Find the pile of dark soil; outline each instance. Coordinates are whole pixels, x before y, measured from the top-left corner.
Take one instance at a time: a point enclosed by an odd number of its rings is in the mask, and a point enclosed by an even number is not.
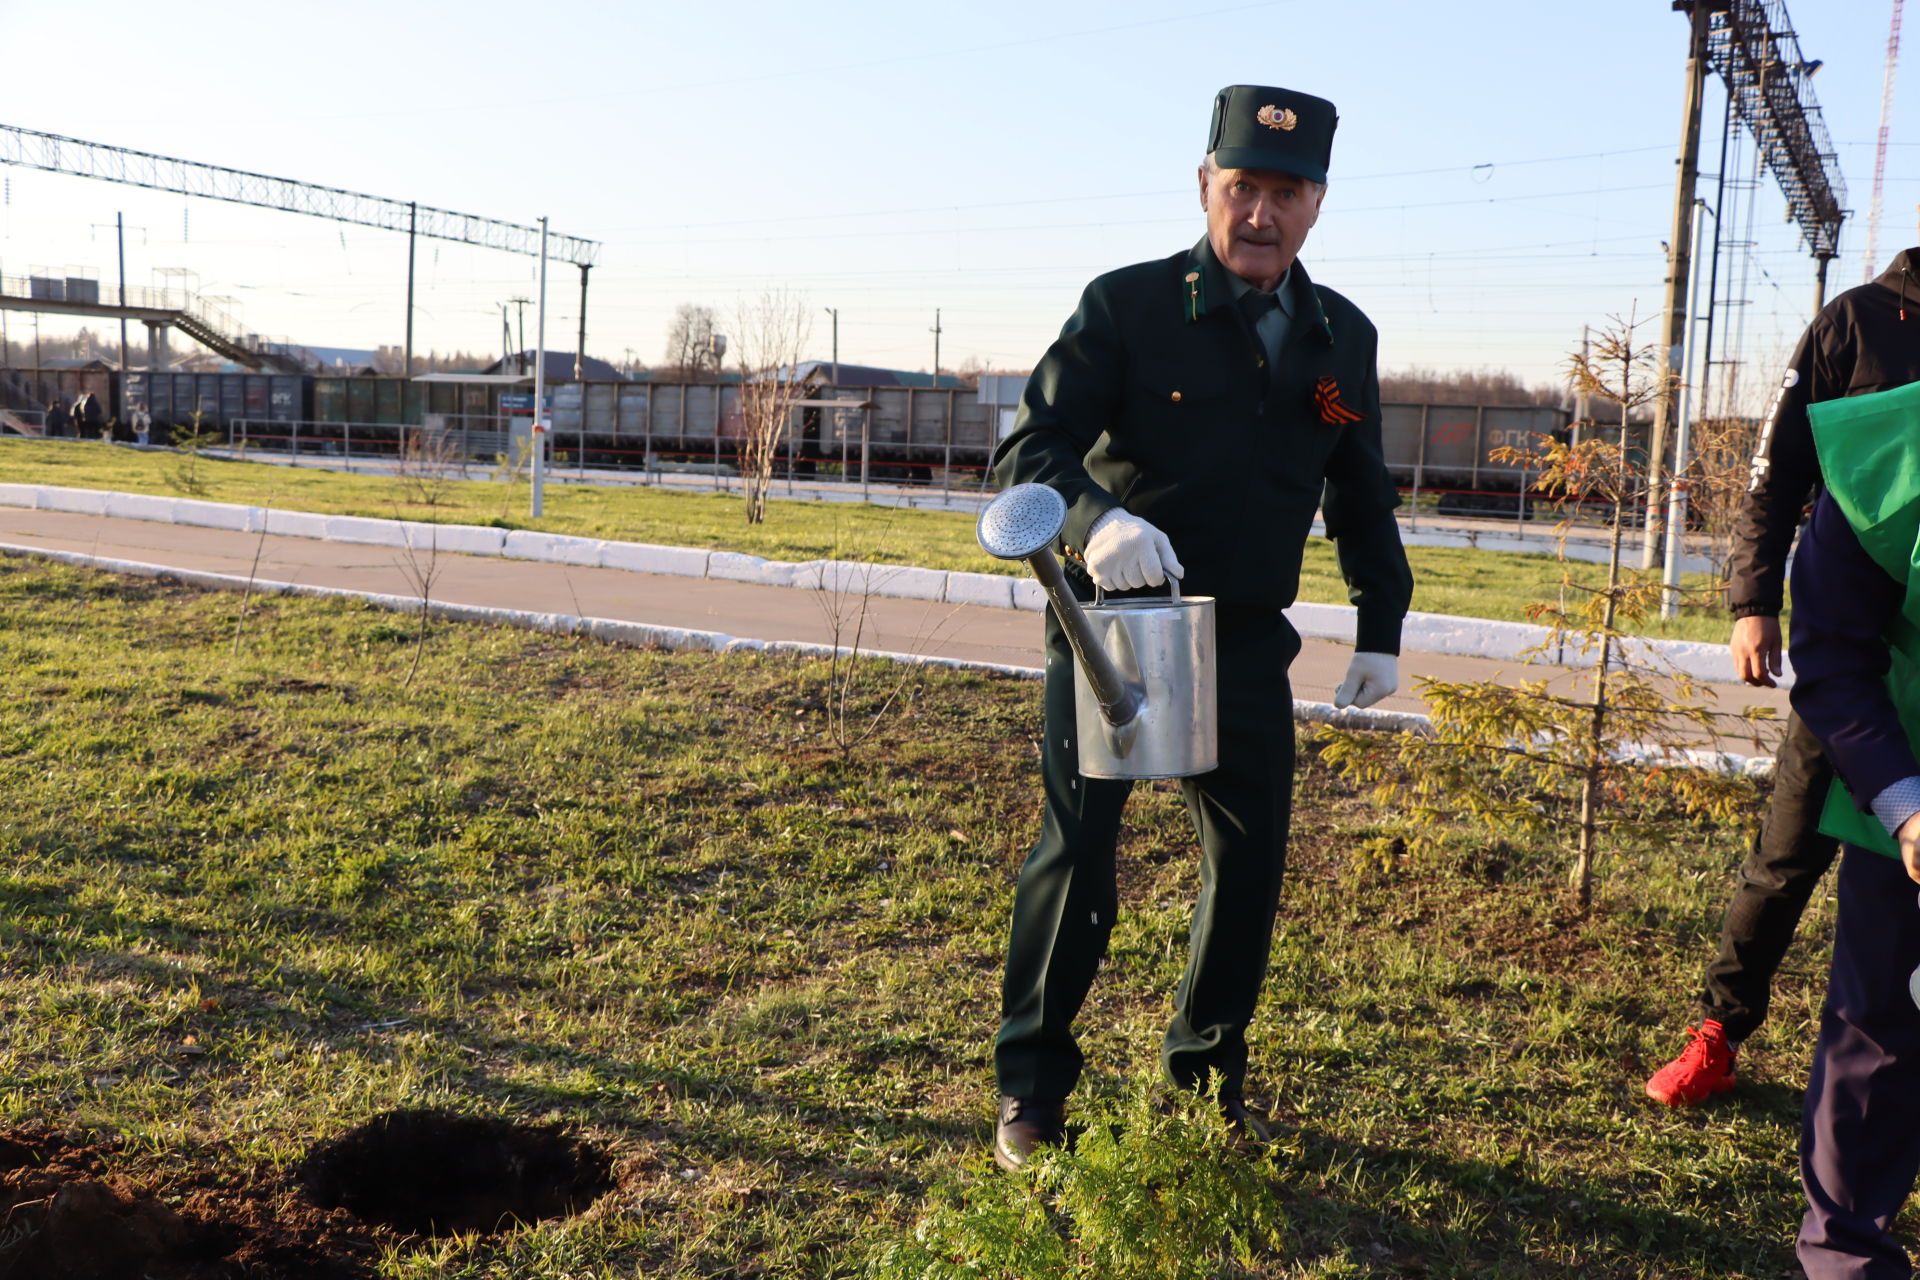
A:
[[[609,1158],[556,1126],[531,1126],[424,1111],[402,1111],[383,1116],[313,1150],[290,1177],[272,1170],[207,1167],[162,1180],[137,1182],[113,1170],[120,1144],[42,1127],[0,1132],[0,1280],[365,1280],[381,1248],[413,1236],[498,1231],[526,1222],[578,1212],[613,1185]]]
[[[141,1185],[110,1170],[118,1142],[92,1140],[43,1127],[0,1133],[0,1280],[249,1280],[274,1276],[288,1280],[355,1280],[372,1274],[371,1263],[383,1234],[341,1212],[314,1206],[289,1180],[268,1172],[208,1169],[160,1183]]]

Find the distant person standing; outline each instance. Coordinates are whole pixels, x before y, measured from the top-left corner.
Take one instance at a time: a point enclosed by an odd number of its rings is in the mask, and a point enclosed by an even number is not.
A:
[[[149,445],[151,425],[151,417],[143,402],[136,402],[131,415],[131,424],[136,443],[141,446]]]
[[[71,417],[66,401],[61,398],[57,398],[47,406],[45,421],[45,435],[51,438],[63,437],[67,435]]]
[[[88,391],[82,397],[77,407],[83,426],[83,433],[87,439],[100,440],[106,437],[106,414],[105,409],[99,398]]]

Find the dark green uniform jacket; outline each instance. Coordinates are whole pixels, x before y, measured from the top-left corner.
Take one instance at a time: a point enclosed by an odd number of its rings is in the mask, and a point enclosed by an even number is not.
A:
[[[1316,509],[1322,506],[1358,616],[1357,650],[1394,654],[1411,593],[1411,578],[1393,514],[1400,501],[1383,463],[1374,326],[1346,297],[1310,282],[1300,262],[1292,267],[1293,319],[1276,368],[1270,370],[1252,325],[1234,301],[1233,280],[1204,238],[1191,251],[1107,273],[1088,285],[1077,309],[1028,381],[1014,429],[996,452],[996,478],[1004,485],[1038,481],[1055,487],[1070,503],[1060,547],[1075,572],[1092,523],[1117,505],[1161,528],[1186,571],[1183,592],[1217,596],[1223,603],[1286,607],[1296,598],[1301,555]]]

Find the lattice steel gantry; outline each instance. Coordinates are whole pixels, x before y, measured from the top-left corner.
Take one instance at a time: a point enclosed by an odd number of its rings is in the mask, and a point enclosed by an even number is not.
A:
[[[1787,203],[1790,217],[1798,224],[1807,247],[1819,262],[1820,281],[1824,284],[1827,262],[1837,255],[1840,227],[1847,215],[1846,189],[1833,144],[1811,87],[1811,70],[1818,65],[1804,58],[1782,0],[1729,0],[1723,12],[1715,14],[1707,46],[1708,65],[1726,86],[1734,113],[1752,134]]]
[[[1687,322],[1702,90],[1709,69],[1723,77],[1732,110],[1753,135],[1817,264],[1817,296],[1823,303],[1828,266],[1836,253],[1846,197],[1834,150],[1810,86],[1811,65],[1802,55],[1782,0],[1672,0],[1672,9],[1687,15],[1690,29],[1683,124],[1663,312],[1663,384],[1657,401],[1648,459],[1648,495],[1641,568],[1653,569],[1666,538],[1679,535],[1668,528],[1671,514],[1685,515],[1679,501],[1668,503],[1667,453],[1673,435]],[[1667,555],[1667,585],[1677,586],[1678,556]],[[1674,459],[1676,475],[1688,465],[1683,442]],[[1675,606],[1678,595],[1669,591],[1662,612]]]
[[[542,251],[542,229],[418,204],[8,126],[0,124],[0,163],[300,214],[409,234],[406,356],[410,376],[414,238],[421,236],[538,257]],[[601,246],[594,241],[546,232],[546,254],[577,265],[581,272],[580,350],[576,353],[576,373],[583,354],[588,273]]]

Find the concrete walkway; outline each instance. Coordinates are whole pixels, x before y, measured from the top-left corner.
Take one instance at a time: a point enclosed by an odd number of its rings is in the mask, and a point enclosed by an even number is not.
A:
[[[863,602],[867,613],[861,648],[1031,668],[1039,664],[1042,618],[1031,612],[919,601],[801,589],[444,553],[432,556],[384,547],[39,510],[0,507],[0,547],[57,551],[274,581],[418,598],[420,573],[432,572],[432,598],[444,602],[627,621],[768,640],[850,645]],[[1418,676],[1451,681],[1546,679],[1565,690],[1578,676],[1563,669],[1452,655],[1407,653],[1401,663],[1403,690],[1379,705],[1381,709],[1424,714],[1428,708],[1413,687]],[[1309,639],[1291,671],[1296,699],[1330,703],[1351,652],[1345,644]],[[1707,687],[1702,696],[1730,713],[1750,703],[1771,707],[1784,719],[1786,692],[1720,685]],[[1720,748],[1741,755],[1771,755],[1778,728],[1760,740],[1724,740]]]

